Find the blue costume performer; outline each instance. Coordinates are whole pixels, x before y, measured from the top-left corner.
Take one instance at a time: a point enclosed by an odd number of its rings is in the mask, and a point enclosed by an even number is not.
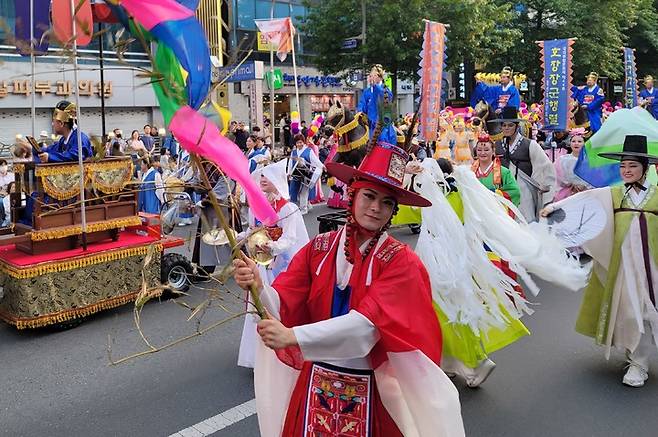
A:
[[[141,189],[138,195],[138,207],[139,211],[154,214],[160,214],[163,197],[163,185],[160,173],[152,166],[149,158],[143,158],[141,164],[142,179]]]
[[[271,159],[269,151],[266,147],[262,146],[258,148],[254,147],[248,154],[247,156],[249,164],[249,172],[253,173],[257,168],[262,167],[261,163],[269,162]]]
[[[307,146],[305,136],[298,134],[294,137],[295,143],[295,147],[291,153],[287,170],[289,178],[289,190],[290,200],[298,205],[302,214],[307,214],[309,207],[309,198],[315,197],[315,185],[322,174],[324,166],[315,153],[311,148]]]
[[[573,86],[571,90],[572,92],[572,98],[576,99],[580,105],[587,109],[590,124],[590,128],[593,134],[600,129],[602,122],[602,104],[604,103],[605,97],[604,91],[597,85],[598,75],[596,72],[592,72],[585,78],[587,79],[586,86]]]
[[[654,118],[658,120],[658,91],[653,86],[653,82],[654,80],[652,76],[648,75],[644,79],[645,89],[640,92],[640,105],[642,106],[650,112]]]
[[[492,86],[485,84],[484,82],[478,81],[471,97],[471,107],[475,107],[479,101],[484,101],[493,107],[496,113],[500,113],[507,106],[519,108],[520,104],[520,96],[519,92],[512,82],[512,69],[509,67],[504,67],[500,74],[500,85]]]
[[[60,135],[60,139],[56,142],[45,148],[35,158],[35,162],[65,162],[78,161],[78,129],[75,124],[76,118],[76,105],[65,100],[58,103],[53,114],[53,119],[52,124],[54,133]],[[84,160],[92,156],[93,150],[89,138],[85,133],[81,132],[82,150]]]
[[[368,78],[370,86],[364,89],[356,111],[365,113],[369,121],[369,135],[371,138],[375,129],[379,116],[379,112],[378,103],[387,97],[389,102],[393,102],[393,93],[384,85],[383,80],[384,72],[382,66],[377,63],[372,69]],[[385,125],[378,139],[391,144],[397,144],[397,136],[395,130],[392,125],[392,120],[385,120]]]

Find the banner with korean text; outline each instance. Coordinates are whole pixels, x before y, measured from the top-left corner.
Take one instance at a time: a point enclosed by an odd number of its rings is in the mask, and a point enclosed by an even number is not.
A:
[[[623,48],[624,60],[625,82],[624,88],[625,102],[626,108],[632,108],[638,105],[638,88],[637,73],[634,49],[625,47]]]
[[[573,39],[563,39],[557,40],[537,41],[541,51],[541,61],[544,74],[542,85],[544,96],[544,130],[563,131],[568,130],[570,96],[572,77],[572,51]]]
[[[446,43],[446,28],[444,24],[425,20],[425,29],[422,48],[420,55],[420,69],[418,73],[420,77],[419,133],[420,137],[429,142],[436,140],[439,127],[439,113],[441,109],[441,101],[442,81],[446,55],[445,51]]]

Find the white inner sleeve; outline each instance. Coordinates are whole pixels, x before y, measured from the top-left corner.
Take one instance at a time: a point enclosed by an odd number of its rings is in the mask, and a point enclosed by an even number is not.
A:
[[[347,314],[318,322],[292,328],[305,360],[312,361],[324,361],[347,360],[365,358],[380,338],[379,332],[371,321],[354,309]]]
[[[260,298],[262,303],[271,315],[278,320],[280,320],[280,299],[277,291],[270,285],[263,281],[263,287],[260,294]]]

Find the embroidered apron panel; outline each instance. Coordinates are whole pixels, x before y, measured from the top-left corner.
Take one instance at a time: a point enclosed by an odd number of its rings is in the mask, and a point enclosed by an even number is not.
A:
[[[314,363],[311,372],[311,377],[307,395],[304,432],[304,437],[369,437],[371,428],[372,372],[340,368],[320,363]]]

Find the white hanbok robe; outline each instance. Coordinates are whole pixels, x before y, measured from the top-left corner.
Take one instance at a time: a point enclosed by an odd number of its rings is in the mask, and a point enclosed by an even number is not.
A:
[[[283,229],[281,237],[277,240],[269,243],[274,260],[269,266],[258,265],[260,275],[264,283],[271,284],[279,273],[285,270],[293,257],[301,247],[308,243],[309,239],[302,215],[297,206],[291,202],[286,202],[278,212],[279,221],[277,225]],[[238,366],[253,368],[255,363],[255,353],[257,332],[256,327],[258,320],[258,316],[254,314],[246,314],[244,322],[238,358]],[[250,227],[256,227],[256,220],[250,209],[248,219]],[[238,235],[238,240],[243,239],[248,231]],[[252,304],[247,304],[249,311],[253,311]]]

